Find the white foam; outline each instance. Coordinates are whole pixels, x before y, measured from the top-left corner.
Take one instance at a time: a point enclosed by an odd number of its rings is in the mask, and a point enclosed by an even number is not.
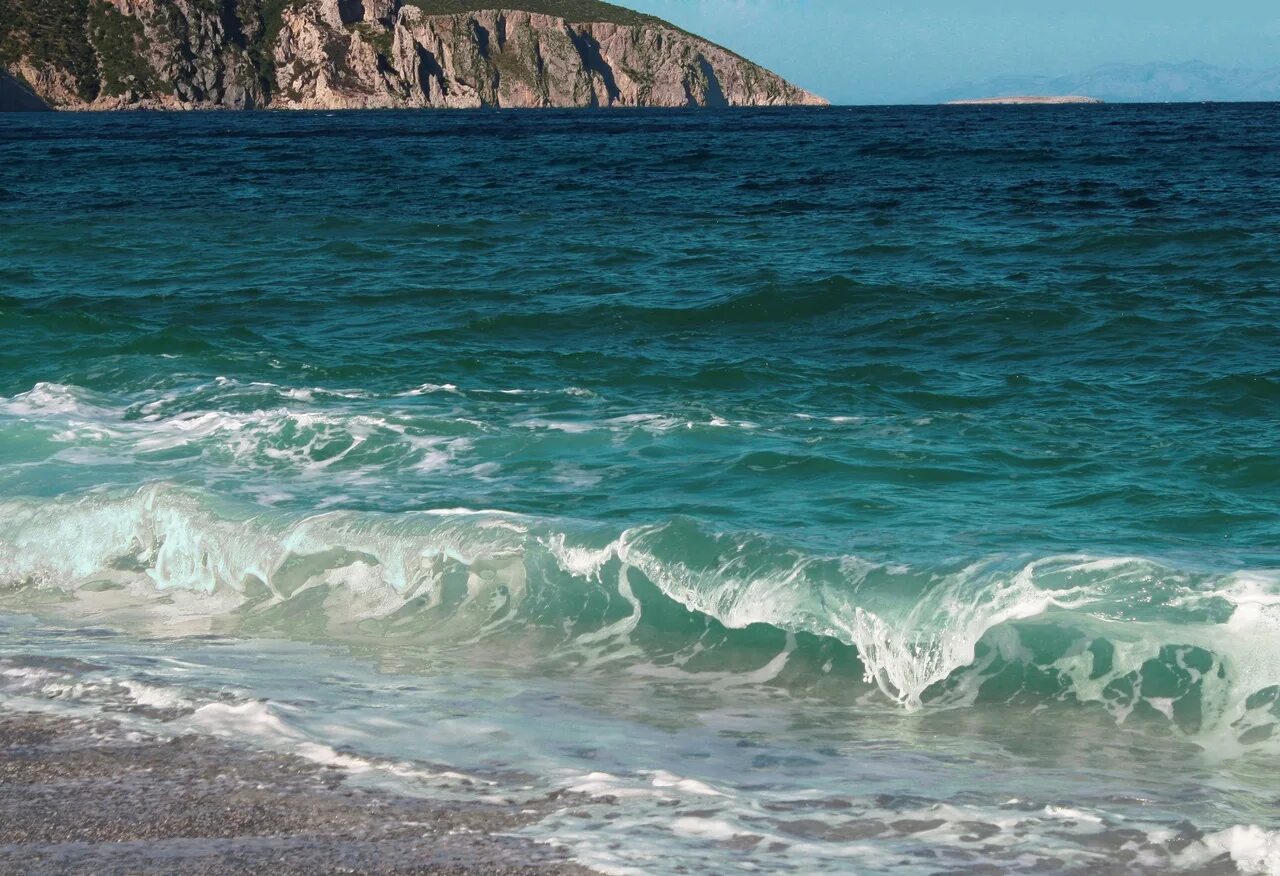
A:
[[[314,410],[309,407],[319,397],[355,399],[368,397],[360,391],[284,387],[262,382],[247,384],[248,389],[269,390],[282,404],[249,411],[209,409],[166,412],[174,404],[209,392],[232,393],[244,387],[222,376],[209,384],[174,392],[147,402],[126,406],[78,387],[40,382],[30,390],[10,398],[0,398],[0,415],[14,416],[47,430],[53,441],[67,444],[112,442],[112,453],[158,454],[177,450],[194,451],[212,460],[229,456],[236,464],[255,468],[277,463],[295,467],[310,475],[328,475],[331,469],[363,451],[363,446],[400,447],[399,460],[425,472],[442,469],[471,446],[468,438],[424,435],[410,429],[411,421],[400,415]],[[62,456],[69,461],[84,448],[72,446]],[[137,420],[129,417],[130,412],[143,414]]]
[[[453,785],[459,783],[477,787],[494,786],[494,782],[474,775],[452,770],[428,770],[407,762],[364,757],[348,752],[341,752],[331,746],[314,740],[276,715],[271,704],[264,701],[249,701],[240,703],[210,703],[199,708],[190,716],[177,722],[177,726],[207,735],[260,745],[273,749],[287,751],[319,765],[340,769],[355,775],[375,774],[416,783]]]
[[[214,618],[242,606],[248,587],[266,587],[269,599],[258,607],[286,601],[314,584],[331,585],[326,607],[335,623],[353,622],[365,617],[386,617],[416,593],[435,594],[447,564],[456,563],[469,571],[468,600],[502,586],[512,607],[524,592],[522,555],[526,530],[519,520],[501,512],[447,511],[384,517],[353,512],[330,512],[301,519],[255,517],[224,518],[184,491],[158,485],[119,500],[99,495],[74,502],[0,502],[0,580],[30,581],[74,592],[84,583],[112,581],[136,598],[149,599],[159,590],[170,592],[165,604],[152,604],[157,616]],[[91,601],[105,599],[95,591],[76,595]],[[42,550],[49,542],[68,546],[64,551]]]
[[[1077,809],[1063,806],[1047,805],[1043,810],[1045,815],[1057,819],[1075,822],[1083,822],[1095,824],[1105,823],[1100,816]]]
[[[617,542],[612,542],[605,546],[597,549],[567,544],[567,536],[563,533],[556,533],[548,537],[539,539],[540,543],[551,553],[561,568],[568,573],[588,580],[601,581],[601,570],[617,553]]]
[[[177,689],[144,683],[135,680],[125,679],[117,682],[128,691],[131,698],[138,705],[162,709],[185,708],[193,705],[192,701],[180,693]]]
[[[268,740],[277,743],[302,740],[302,734],[290,727],[275,714],[267,703],[260,701],[247,701],[240,703],[213,702],[200,707],[181,723],[195,731],[224,738]]]
[[[731,823],[725,820],[706,817],[679,817],[672,821],[670,828],[673,833],[681,836],[723,841],[732,839],[739,836],[747,835],[747,832],[739,830]]]
[[[449,383],[440,384],[432,383],[424,383],[414,389],[398,394],[402,396],[416,396],[440,393],[458,394],[459,390],[456,385]]]
[[[104,404],[90,402],[90,392],[81,388],[52,382],[38,382],[30,390],[8,398],[0,397],[0,411],[13,416],[26,417],[47,417],[51,415],[68,415],[83,419],[99,419],[109,415],[113,410]]]
[[[1238,825],[1206,836],[1183,851],[1176,859],[1177,866],[1188,869],[1202,867],[1224,854],[1228,855],[1241,873],[1263,876],[1280,876],[1280,831],[1270,831],[1254,825]]]
[[[633,783],[614,775],[604,772],[593,772],[571,780],[567,786],[567,791],[597,798],[609,797],[626,798],[651,798],[657,796],[653,790],[637,786]]]
[[[1059,619],[1079,635],[1052,665],[1079,700],[1099,703],[1123,722],[1141,701],[1176,724],[1180,711],[1169,695],[1142,697],[1143,664],[1170,654],[1201,694],[1203,718],[1196,740],[1225,757],[1239,753],[1244,735],[1252,746],[1275,717],[1247,705],[1250,695],[1280,681],[1280,575],[1265,570],[1197,580],[1139,558],[1065,555],[1023,563],[997,558],[943,572],[875,564],[854,556],[823,556],[785,547],[753,534],[714,535],[717,563],[700,568],[664,555],[687,539],[669,524],[634,527],[602,545],[600,535],[575,539],[573,525],[490,509],[453,508],[387,515],[342,510],[304,517],[243,507],[216,507],[200,494],[158,484],[130,496],[0,502],[0,580],[61,589],[88,606],[121,605],[126,597],[145,601],[157,620],[210,627],[237,608],[267,611],[315,587],[325,586],[321,605],[336,636],[360,630],[364,620],[389,618],[416,597],[439,606],[447,574],[465,575],[465,592],[449,605],[449,635],[468,642],[548,603],[528,596],[540,586],[566,587],[554,570],[609,588],[617,571],[616,593],[632,610],[597,629],[574,632],[563,647],[591,646],[582,665],[644,657],[631,640],[644,609],[628,581],[628,570],[639,572],[668,597],[733,629],[766,623],[787,633],[829,636],[857,648],[869,679],[908,710],[922,707],[928,688],[951,678],[942,706],[964,705],[976,698],[984,668],[998,658],[1026,664],[1034,659],[1013,622]],[[789,645],[757,668],[708,683],[763,685],[781,676],[792,653]],[[1089,646],[1095,637],[1106,639],[1112,651],[1103,667]],[[680,674],[696,645],[662,668]],[[1134,690],[1121,699],[1106,693],[1118,679]],[[1209,669],[1184,652],[1187,647],[1209,652]],[[104,583],[125,589],[116,595],[84,586]],[[978,642],[990,644],[982,666],[975,666]]]
[[[673,789],[682,793],[698,796],[723,797],[727,795],[705,783],[691,778],[685,778],[664,770],[657,770],[652,775],[652,783],[655,788],[666,789]]]

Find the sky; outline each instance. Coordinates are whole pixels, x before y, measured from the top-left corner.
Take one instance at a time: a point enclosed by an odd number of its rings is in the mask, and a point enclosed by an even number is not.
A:
[[[1057,76],[1080,72],[1103,64],[1201,61],[1221,66],[1257,69],[1280,66],[1280,1],[1265,0],[1027,0],[896,0],[613,0],[618,3],[662,17],[686,29],[720,43],[839,104],[918,102],[944,90],[1007,75],[1039,74]]]

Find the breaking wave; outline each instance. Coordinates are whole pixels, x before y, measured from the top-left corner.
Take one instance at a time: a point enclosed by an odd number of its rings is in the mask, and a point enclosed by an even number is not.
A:
[[[921,567],[810,553],[762,534],[714,532],[684,517],[620,530],[573,520],[464,509],[396,513],[337,511],[306,516],[233,503],[167,484],[128,494],[94,493],[71,499],[0,502],[0,587],[9,606],[75,612],[102,622],[164,621],[157,628],[427,647],[575,672],[620,670],[694,683],[773,685],[807,695],[857,697],[895,702],[910,710],[967,707],[1000,701],[1036,707],[1058,701],[1106,709],[1119,721],[1155,719],[1223,751],[1267,742],[1280,720],[1280,576],[1275,570],[1214,572],[1183,570],[1140,557],[994,556],[970,562]]]

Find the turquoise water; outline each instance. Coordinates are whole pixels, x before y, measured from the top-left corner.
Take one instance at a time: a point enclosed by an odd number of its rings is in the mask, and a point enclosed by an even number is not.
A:
[[[130,719],[358,763],[361,776],[434,793],[475,793],[459,773],[507,795],[571,788],[581,796],[531,832],[607,872],[985,872],[1280,872],[1273,734],[1280,719],[1280,128],[1273,104],[588,113],[542,112],[6,116],[0,136],[0,689],[10,702],[71,710],[129,709]]]

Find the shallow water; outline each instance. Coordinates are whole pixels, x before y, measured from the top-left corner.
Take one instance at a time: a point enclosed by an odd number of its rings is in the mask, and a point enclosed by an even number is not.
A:
[[[343,763],[367,779],[434,794],[537,795],[569,789],[564,810],[530,830],[608,872],[711,872],[1280,871],[1274,729],[1280,720],[1280,260],[1280,110],[1270,104],[689,112],[7,116],[0,133],[0,501],[0,693],[12,704],[119,713],[180,732],[194,728]]]

